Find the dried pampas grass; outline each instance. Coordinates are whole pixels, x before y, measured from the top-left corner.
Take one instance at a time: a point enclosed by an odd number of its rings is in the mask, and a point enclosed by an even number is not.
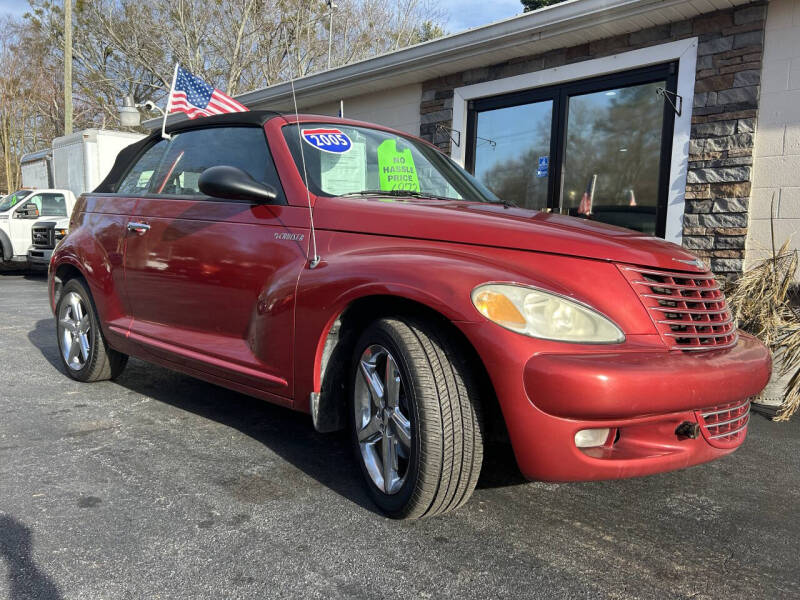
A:
[[[775,421],[787,421],[800,407],[800,322],[796,321],[787,323],[784,330],[777,336],[776,345],[784,351],[782,367],[780,373],[782,375],[791,375],[785,393],[784,400],[776,417]]]
[[[778,251],[773,250],[772,256],[754,266],[729,286],[727,295],[730,308],[740,328],[758,337],[776,354],[780,354],[783,360],[780,375],[792,374],[775,421],[787,421],[800,406],[800,314],[792,304],[791,289],[798,264],[798,252],[790,249],[787,240]]]

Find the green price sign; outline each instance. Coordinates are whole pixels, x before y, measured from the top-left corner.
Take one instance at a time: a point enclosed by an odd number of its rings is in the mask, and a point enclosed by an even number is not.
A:
[[[397,149],[395,139],[387,139],[378,146],[377,153],[380,182],[380,189],[385,191],[396,190],[406,190],[420,192],[420,186],[411,150],[407,148],[400,153]]]

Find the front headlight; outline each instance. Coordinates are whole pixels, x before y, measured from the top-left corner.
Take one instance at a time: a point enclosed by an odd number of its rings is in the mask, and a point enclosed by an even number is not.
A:
[[[513,284],[488,283],[478,286],[472,292],[472,301],[478,311],[490,320],[510,330],[533,337],[566,342],[595,344],[621,343],[625,338],[623,332],[610,320],[589,307],[556,294],[547,292],[536,288]]]
[[[64,228],[56,228],[54,233],[54,237],[56,241],[60,241],[62,239],[67,235],[68,231],[68,229]]]

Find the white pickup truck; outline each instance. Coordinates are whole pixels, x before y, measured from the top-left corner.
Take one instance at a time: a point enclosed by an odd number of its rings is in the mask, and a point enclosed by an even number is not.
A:
[[[28,252],[31,247],[33,228],[41,222],[59,223],[64,228],[68,226],[68,221],[76,201],[74,194],[70,190],[58,189],[43,189],[39,190],[21,190],[10,195],[0,202],[0,264],[26,263],[28,259]],[[49,254],[45,260],[49,261]]]
[[[88,129],[70,135],[54,139],[50,148],[27,154],[21,158],[21,169],[23,186],[36,189],[36,195],[57,193],[66,199],[66,214],[61,210],[45,210],[40,206],[39,213],[28,220],[22,216],[10,218],[3,224],[4,215],[0,213],[0,242],[4,234],[7,239],[0,250],[0,263],[10,260],[27,261],[30,267],[47,267],[55,245],[66,233],[69,217],[76,197],[97,187],[109,172],[120,150],[142,138],[142,134],[96,129]],[[16,239],[11,240],[11,228],[15,231]]]

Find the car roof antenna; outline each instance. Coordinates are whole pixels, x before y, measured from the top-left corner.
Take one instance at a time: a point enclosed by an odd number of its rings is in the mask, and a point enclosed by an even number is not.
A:
[[[299,114],[294,84],[294,69],[290,68],[289,73],[289,77],[296,120],[296,124],[303,172],[303,176],[306,193],[310,219],[310,244],[311,254],[309,262],[309,268],[314,269],[320,264],[321,260],[317,250],[313,212],[310,195],[306,163],[304,153],[301,129],[299,118]],[[286,46],[286,58],[292,63],[288,39],[288,33],[284,24],[283,30]]]

